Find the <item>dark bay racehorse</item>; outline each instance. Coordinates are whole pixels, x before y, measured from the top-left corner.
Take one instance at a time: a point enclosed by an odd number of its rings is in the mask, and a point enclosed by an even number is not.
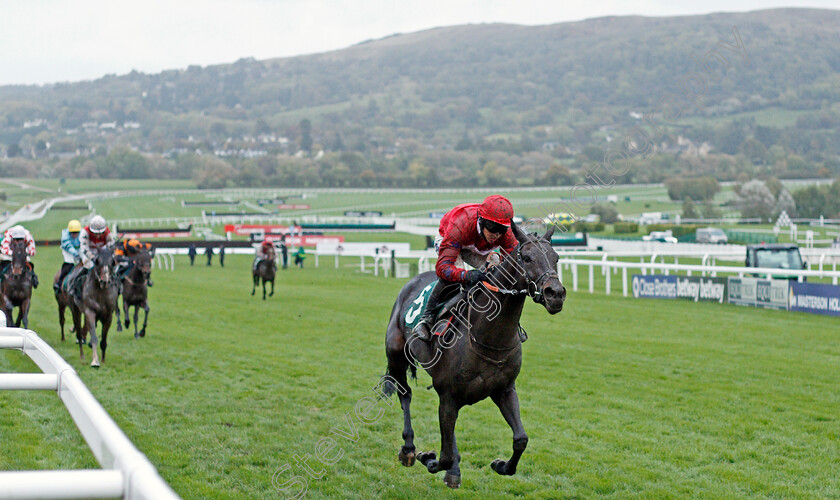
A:
[[[401,291],[393,308],[386,336],[386,350],[388,366],[384,382],[386,393],[398,392],[404,415],[403,445],[398,457],[404,466],[414,465],[415,457],[431,472],[447,471],[443,480],[449,487],[456,488],[461,484],[460,460],[454,432],[459,410],[466,405],[471,405],[490,397],[497,406],[513,432],[513,456],[508,460],[495,460],[490,467],[500,475],[513,475],[529,440],[520,419],[519,402],[514,383],[521,367],[521,345],[518,334],[519,320],[527,297],[544,306],[551,315],[562,311],[566,291],[555,272],[559,257],[550,244],[553,227],[542,237],[526,234],[512,223],[514,234],[519,243],[514,253],[489,272],[488,281],[470,289],[466,297],[453,307],[449,322],[442,320],[435,326],[434,332],[447,331],[443,336],[435,337],[435,344],[431,345],[412,336],[405,323],[406,313],[421,290],[436,278],[433,272],[421,274],[410,281]],[[438,460],[434,451],[416,454],[410,417],[411,390],[407,381],[408,368],[414,376],[419,365],[430,374],[439,397],[439,419],[441,438],[441,454]]]
[[[253,284],[251,295],[254,295],[261,278],[262,280],[263,299],[266,300],[266,282],[271,282],[271,291],[268,296],[273,296],[274,292],[274,284],[276,272],[276,254],[274,248],[270,247],[265,258],[257,264],[256,268],[252,270]]]
[[[70,307],[72,298],[69,290],[64,288],[63,283],[58,283],[59,278],[62,270],[60,268],[54,276],[54,282],[59,284],[58,291],[54,293],[58,307],[59,320],[61,331],[61,341],[65,342],[65,334],[64,330],[65,324],[65,314],[66,308]],[[65,278],[65,282],[69,281],[71,276],[75,275],[72,269]],[[75,327],[70,332],[76,332]]]
[[[140,248],[130,259],[132,264],[130,270],[122,280],[122,287],[123,307],[125,318],[125,328],[130,326],[129,313],[130,306],[134,306],[135,339],[145,337],[146,329],[150,308],[148,304],[148,285],[152,267],[151,263],[154,256],[154,249]],[[140,306],[144,311],[144,323],[138,334],[138,316]],[[116,310],[117,320],[117,332],[122,331],[119,306]]]
[[[100,367],[100,361],[97,348],[96,321],[101,324],[101,340],[98,344],[102,351],[102,361],[104,362],[107,345],[107,335],[113,318],[113,314],[117,306],[117,301],[120,285],[114,273],[115,263],[113,248],[106,246],[95,252],[92,269],[80,279],[78,275],[78,270],[74,270],[70,287],[75,287],[75,280],[84,279],[81,285],[81,295],[71,294],[69,303],[80,348],[80,358],[84,361],[84,349],[87,333],[91,333],[92,360],[91,367]],[[84,325],[80,324],[84,315]]]
[[[10,247],[12,251],[12,260],[3,279],[0,295],[2,299],[2,307],[7,319],[7,325],[19,327],[23,324],[24,328],[28,328],[28,314],[31,302],[32,290],[32,271],[26,259],[26,242],[22,239],[11,241]],[[18,315],[16,321],[12,324],[13,311],[14,307],[18,307]]]

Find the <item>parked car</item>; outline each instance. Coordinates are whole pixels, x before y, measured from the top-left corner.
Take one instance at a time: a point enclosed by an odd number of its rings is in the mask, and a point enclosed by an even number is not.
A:
[[[673,235],[672,231],[668,230],[669,231],[653,231],[649,234],[642,237],[643,241],[652,241],[670,243],[677,243],[678,241]]]
[[[798,246],[794,244],[755,244],[747,246],[746,261],[746,267],[786,269],[798,270],[803,269],[807,269],[807,265],[802,258]],[[796,279],[796,276],[781,276],[775,275],[772,277],[779,278]]]
[[[695,236],[695,240],[697,243],[726,244],[728,243],[728,238],[726,234],[722,229],[709,227],[707,228],[700,228],[696,230]]]

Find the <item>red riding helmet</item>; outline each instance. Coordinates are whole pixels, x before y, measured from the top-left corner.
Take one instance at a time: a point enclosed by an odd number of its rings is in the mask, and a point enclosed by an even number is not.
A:
[[[510,226],[510,222],[514,214],[512,205],[510,201],[504,197],[499,195],[491,195],[483,201],[478,210],[478,216],[484,219],[506,226]]]

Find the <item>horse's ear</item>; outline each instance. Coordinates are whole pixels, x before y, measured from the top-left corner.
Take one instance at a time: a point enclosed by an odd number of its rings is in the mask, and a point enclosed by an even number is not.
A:
[[[546,232],[542,237],[544,239],[550,242],[556,228],[556,225],[552,223]]]
[[[511,228],[514,235],[517,240],[521,243],[527,241],[527,236],[516,224],[516,223],[511,220]]]

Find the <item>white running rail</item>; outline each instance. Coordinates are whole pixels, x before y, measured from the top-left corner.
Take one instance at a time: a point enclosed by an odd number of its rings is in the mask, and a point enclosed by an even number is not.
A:
[[[840,271],[826,271],[820,266],[820,270],[800,270],[788,269],[706,265],[688,265],[656,263],[657,255],[653,254],[649,262],[610,261],[606,255],[600,260],[578,259],[561,256],[557,264],[557,269],[560,280],[563,281],[563,270],[571,270],[571,290],[578,291],[579,278],[582,273],[579,268],[588,268],[588,288],[590,293],[594,293],[595,285],[595,267],[601,268],[600,274],[604,276],[605,293],[609,295],[611,291],[611,274],[617,273],[621,270],[622,291],[624,296],[628,296],[628,269],[638,269],[642,275],[660,273],[667,275],[672,272],[686,272],[687,277],[695,273],[702,276],[708,275],[715,277],[720,273],[727,273],[742,277],[746,275],[773,276],[796,276],[799,282],[808,277],[817,278],[831,278],[833,284],[837,285],[840,278]]]
[[[0,373],[0,390],[54,390],[65,405],[103,470],[24,471],[0,472],[0,499],[70,499],[93,498],[123,498],[129,500],[176,500],[178,496],[161,477],[146,457],[138,451],[85,386],[73,368],[33,331],[6,327],[4,315],[0,314],[0,348],[20,350],[34,361],[43,373]]]

